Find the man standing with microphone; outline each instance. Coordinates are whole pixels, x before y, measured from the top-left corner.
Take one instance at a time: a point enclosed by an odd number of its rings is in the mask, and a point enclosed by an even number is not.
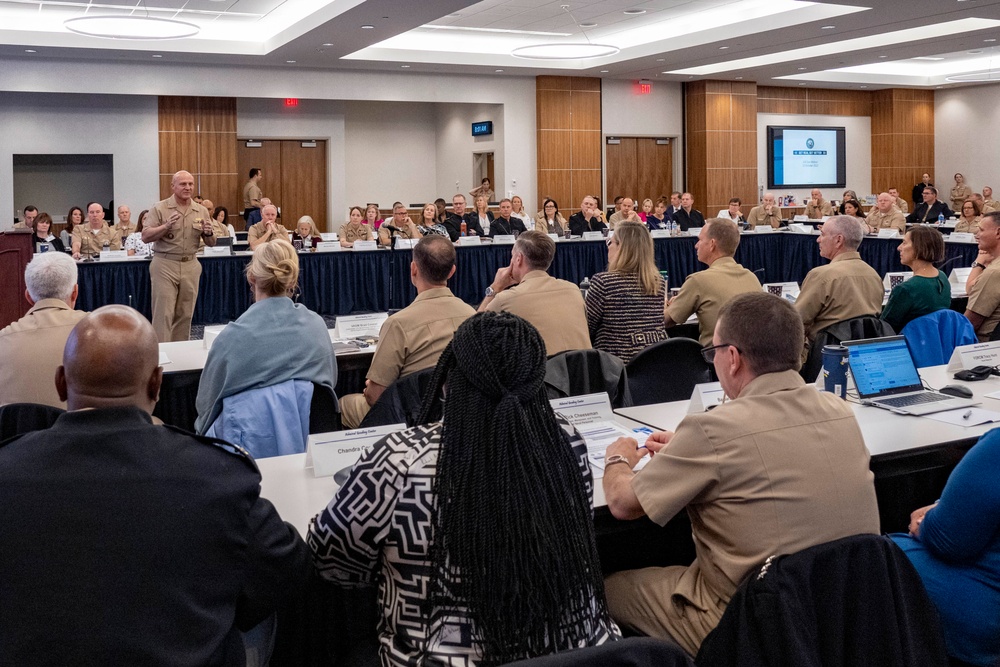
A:
[[[172,196],[152,206],[142,232],[142,242],[153,243],[153,256],[150,266],[152,313],[153,328],[160,342],[185,341],[190,338],[192,316],[198,294],[201,267],[196,255],[201,239],[208,246],[215,246],[216,240],[211,223],[211,215],[203,206],[193,201],[194,178],[188,171],[178,171],[171,180]]]

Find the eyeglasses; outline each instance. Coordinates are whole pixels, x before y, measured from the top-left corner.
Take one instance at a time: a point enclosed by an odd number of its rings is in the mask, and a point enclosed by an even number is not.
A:
[[[714,363],[717,350],[724,348],[731,347],[736,348],[737,352],[740,352],[739,348],[734,345],[726,343],[722,343],[722,344],[704,347],[701,351],[701,353],[706,362],[710,364]]]

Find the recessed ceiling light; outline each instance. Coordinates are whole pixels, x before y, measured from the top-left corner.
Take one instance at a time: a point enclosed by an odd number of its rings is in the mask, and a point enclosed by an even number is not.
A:
[[[502,69],[496,69],[495,72],[497,73],[501,73],[505,71]]]
[[[888,57],[887,55],[880,55],[878,56],[880,59],[884,59]]]
[[[807,84],[803,83],[800,83],[797,85],[801,86],[805,86]]]
[[[736,80],[741,80],[745,77],[739,76],[735,77]]]
[[[804,67],[798,67],[797,69],[800,71],[804,71],[808,68]]]
[[[28,53],[36,53],[37,51],[33,49],[25,49],[25,52]]]
[[[998,41],[994,38],[990,38],[988,39],[983,39],[984,43],[990,43]]]
[[[459,13],[450,13],[452,14],[448,14],[447,17],[456,18],[461,16],[461,14]]]
[[[154,58],[160,58],[164,57],[160,54],[155,54],[151,56]]]
[[[412,66],[408,65],[401,65],[401,68],[409,68]]]
[[[579,24],[579,27],[584,28],[592,28],[597,27],[598,23],[589,22],[587,23],[583,23]]]
[[[729,46],[721,46],[720,45],[719,50],[726,50],[730,48]]]
[[[820,27],[823,30],[831,30],[836,28],[836,26],[832,25],[828,25]]]
[[[200,31],[199,26],[189,22],[172,19],[144,16],[122,15],[106,15],[104,16],[84,16],[65,20],[62,25],[68,30],[75,33],[95,37],[128,40],[158,40],[179,39],[197,35]]]
[[[659,58],[655,60],[657,61],[655,62],[663,62],[666,60],[663,58]]]
[[[374,29],[374,27],[375,26],[366,24],[361,26],[362,29],[369,30]]]
[[[322,46],[327,47],[331,47],[335,44],[331,43],[323,43]]]
[[[859,87],[862,89],[867,89],[868,87],[867,85],[863,85]]]
[[[646,9],[630,9],[623,12],[626,15],[641,15],[646,13]]]
[[[915,60],[936,61],[944,60],[945,59],[942,57],[918,56],[911,59]]]
[[[538,44],[519,47],[511,51],[512,57],[534,60],[569,60],[598,58],[615,55],[621,51],[618,47],[606,44],[554,42],[552,43]]]
[[[294,60],[286,60],[286,63],[290,64],[294,64],[298,61]]]
[[[599,74],[600,73],[607,73],[610,71],[608,70],[600,70]]]

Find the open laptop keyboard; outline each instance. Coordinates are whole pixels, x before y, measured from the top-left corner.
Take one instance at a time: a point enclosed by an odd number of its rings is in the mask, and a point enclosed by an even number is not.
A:
[[[891,407],[904,407],[924,403],[936,402],[952,398],[946,395],[933,392],[921,392],[919,393],[891,398],[878,399],[879,404]]]

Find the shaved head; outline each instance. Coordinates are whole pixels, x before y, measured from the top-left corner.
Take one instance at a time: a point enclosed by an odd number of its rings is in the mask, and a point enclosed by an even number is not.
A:
[[[134,309],[120,305],[111,305],[97,309],[81,320],[70,333],[64,350],[63,365],[57,370],[56,383],[60,398],[66,401],[70,410],[123,406],[135,406],[151,413],[158,397],[162,374],[160,366],[157,338],[149,321]]]

